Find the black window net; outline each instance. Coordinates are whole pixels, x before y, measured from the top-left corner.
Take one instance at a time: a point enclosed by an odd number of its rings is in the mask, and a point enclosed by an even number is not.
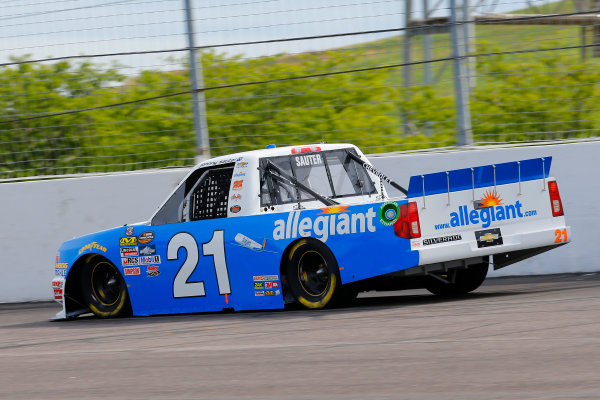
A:
[[[222,168],[207,171],[193,191],[190,197],[190,221],[207,219],[222,218],[227,216],[228,194],[233,172],[233,168]]]

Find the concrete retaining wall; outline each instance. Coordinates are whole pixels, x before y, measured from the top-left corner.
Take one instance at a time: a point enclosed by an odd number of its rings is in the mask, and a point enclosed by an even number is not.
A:
[[[0,302],[12,302],[51,299],[49,283],[53,276],[53,265],[58,247],[65,240],[88,233],[129,223],[147,220],[183,177],[188,170],[164,171],[15,183],[0,184],[0,248],[2,256],[0,260]]]
[[[52,277],[56,250],[64,240],[87,233],[147,219],[186,174],[186,169],[173,170],[5,184],[0,184],[0,248],[2,256],[0,263],[0,302],[13,302],[51,299],[49,284]],[[597,200],[600,196],[600,180],[597,176],[594,159],[600,155],[600,142],[591,142],[545,146],[472,150],[441,153],[409,154],[376,156],[371,158],[377,168],[407,187],[410,175],[553,155],[551,175],[557,178],[568,223],[573,229],[573,243],[493,273],[489,276],[596,271],[600,270],[600,249],[594,239],[599,224],[600,204]]]

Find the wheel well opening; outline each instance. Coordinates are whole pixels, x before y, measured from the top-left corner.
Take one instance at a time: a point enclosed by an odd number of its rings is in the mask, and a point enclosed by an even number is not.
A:
[[[282,255],[280,262],[280,275],[283,288],[286,289],[287,283],[286,273],[285,271],[287,262],[291,261],[290,260],[290,255],[293,249],[294,249],[301,244],[305,243],[314,245],[314,247],[319,246],[324,246],[329,252],[334,261],[337,266],[339,276],[339,266],[335,257],[333,253],[326,244],[319,240],[315,238],[311,237],[306,237],[304,238],[300,238],[292,242],[287,246]]]
[[[69,271],[66,279],[64,299],[65,303],[65,309],[67,313],[84,309],[91,312],[84,302],[81,280],[81,275],[85,268],[90,264],[92,260],[100,258],[112,264],[107,258],[95,253],[89,253],[91,254],[86,254],[77,259]]]

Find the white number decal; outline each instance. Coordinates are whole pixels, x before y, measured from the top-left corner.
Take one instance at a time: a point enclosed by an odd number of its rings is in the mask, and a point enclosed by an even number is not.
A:
[[[208,243],[204,243],[202,247],[204,256],[213,256],[215,271],[220,294],[222,295],[231,293],[227,267],[226,263],[224,243],[224,230],[218,230],[213,232],[213,237]]]
[[[183,232],[175,235],[169,242],[167,249],[167,260],[178,260],[178,250],[183,247],[186,251],[187,255],[173,282],[173,294],[175,298],[194,297],[199,297],[206,296],[204,282],[187,282],[197,266],[199,259],[199,251],[197,243],[193,236],[188,233]],[[224,230],[214,231],[212,239],[208,242],[203,244],[203,256],[213,256],[215,270],[220,294],[231,294],[228,272],[226,263],[224,241]]]
[[[199,257],[197,243],[193,236],[188,233],[178,233],[170,240],[167,249],[167,260],[178,260],[178,250],[182,247],[186,249],[187,255],[173,282],[173,294],[175,298],[186,297],[197,297],[206,295],[203,281],[198,282],[188,283],[187,280],[191,275],[197,266]]]

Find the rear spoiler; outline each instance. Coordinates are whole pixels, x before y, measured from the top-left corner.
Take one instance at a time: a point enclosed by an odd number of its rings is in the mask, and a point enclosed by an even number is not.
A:
[[[548,178],[551,164],[552,156],[532,159],[460,169],[443,172],[411,176],[407,197],[412,198],[422,196],[453,192],[526,181]]]

